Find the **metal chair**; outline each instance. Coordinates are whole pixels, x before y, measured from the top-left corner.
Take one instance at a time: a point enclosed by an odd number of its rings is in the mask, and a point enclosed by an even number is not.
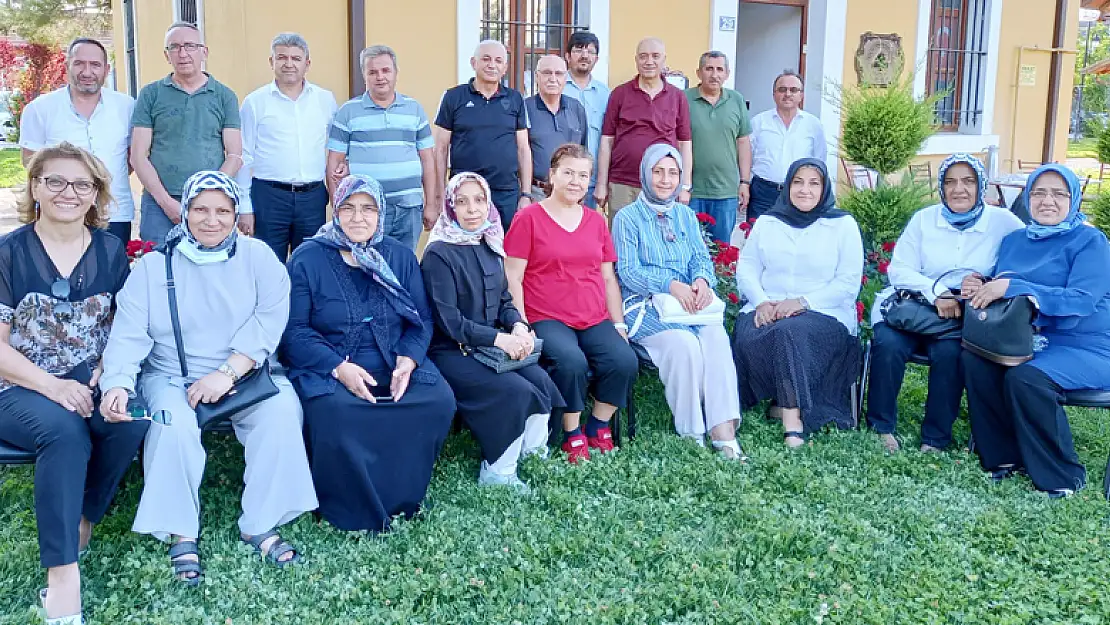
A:
[[[858,190],[867,189],[874,189],[877,184],[877,174],[873,176],[873,172],[862,166],[848,163],[842,156],[840,160],[850,186],[854,189]]]
[[[862,426],[866,395],[868,388],[871,364],[872,340],[866,340],[862,347],[863,354],[860,378],[853,388],[854,398],[854,408],[856,412],[856,427],[858,428]],[[931,365],[927,354],[916,351],[910,355],[909,363],[927,366]]]
[[[28,451],[14,446],[0,440],[0,466],[15,465],[27,465],[34,464],[37,457],[35,451]]]
[[[1110,411],[1110,389],[1103,390],[1086,390],[1064,391],[1062,404],[1065,406],[1082,407],[1097,409],[1102,409]],[[1108,460],[1103,482],[1103,493],[1105,498],[1110,499],[1110,458]]]
[[[1018,159],[1017,164],[1018,171],[1024,173],[1031,173],[1044,164],[1042,161],[1030,161]]]

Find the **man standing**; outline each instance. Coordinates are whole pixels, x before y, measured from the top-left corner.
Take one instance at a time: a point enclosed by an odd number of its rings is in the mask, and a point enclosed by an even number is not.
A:
[[[599,41],[596,35],[588,31],[575,31],[569,38],[565,57],[570,73],[570,79],[566,83],[563,93],[574,98],[584,105],[589,126],[587,137],[587,147],[595,162],[590,184],[585,201],[587,205],[596,208],[594,196],[597,176],[597,165],[602,127],[610,92],[609,88],[602,82],[592,78],[592,71],[598,60],[599,50]]]
[[[395,52],[388,46],[376,45],[364,49],[359,57],[367,92],[341,106],[331,127],[327,146],[329,179],[338,179],[344,167],[349,167],[351,173],[370,176],[380,182],[384,190],[387,207],[380,207],[383,232],[415,251],[422,227],[431,228],[438,213],[433,205],[436,191],[436,175],[431,128],[423,108],[416,100],[396,92],[398,66]]]
[[[744,98],[739,92],[722,87],[730,74],[727,56],[720,51],[709,51],[700,56],[697,74],[701,84],[685,91],[689,104],[694,160],[690,206],[695,212],[704,212],[713,217],[716,223],[711,229],[712,236],[719,241],[729,242],[739,212],[747,206],[751,179],[752,156],[749,138],[751,127]]]
[[[240,229],[247,235],[253,234],[269,245],[283,263],[305,238],[312,237],[325,222],[328,191],[324,182],[326,175],[325,145],[329,126],[337,108],[334,94],[304,79],[311,62],[307,42],[297,33],[281,33],[273,39],[269,61],[276,79],[250,93],[244,100],[240,111],[244,162],[237,178],[245,200],[241,208]]]
[[[563,59],[554,55],[546,55],[537,60],[535,79],[539,93],[526,99],[527,114],[530,124],[528,133],[533,166],[533,190],[532,199],[539,200],[549,191],[548,180],[551,157],[557,147],[567,143],[576,143],[586,147],[588,126],[586,108],[576,100],[563,94],[567,79],[567,67]]]
[[[173,69],[168,76],[145,86],[139,94],[132,119],[131,164],[144,187],[141,203],[140,237],[161,244],[172,227],[180,221],[180,200],[185,180],[197,171],[218,169],[234,177],[243,162],[238,103],[235,93],[202,70],[208,51],[195,24],[177,22],[170,26],[165,37],[165,57]]]
[[[84,148],[101,160],[111,175],[113,200],[108,231],[126,242],[130,240],[131,226],[135,207],[129,179],[128,151],[130,146],[131,118],[135,102],[128,94],[102,89],[109,70],[107,51],[98,40],[78,37],[68,45],[66,56],[68,85],[35,99],[26,106],[20,121],[20,146],[25,167],[36,151],[65,142]]]
[[[469,82],[447,90],[441,102],[434,129],[437,164],[440,172],[454,173],[469,171],[482,175],[491,187],[492,201],[500,213],[503,225],[507,229],[518,208],[531,204],[532,162],[528,134],[529,123],[523,98],[519,92],[502,86],[501,81],[507,69],[507,50],[501,42],[487,39],[479,44],[470,62],[476,74]],[[443,195],[439,190],[436,211],[437,216]]]
[[[678,148],[683,161],[679,202],[689,203],[693,162],[688,101],[683,91],[664,80],[663,73],[666,62],[666,51],[663,42],[656,38],[646,38],[638,44],[635,58],[638,74],[635,78],[615,88],[610,97],[604,120],[598,158],[598,175],[595,195],[599,208],[608,205],[609,224],[618,211],[635,200],[640,190],[640,164],[646,148],[655,143],[666,143]]]
[[[828,151],[823,126],[818,118],[800,109],[803,98],[803,83],[799,75],[788,69],[778,76],[773,83],[775,109],[762,112],[753,117],[751,121],[752,131],[751,138],[753,158],[751,194],[747,214],[749,219],[763,215],[772,208],[782,189],[789,166],[798,159],[810,157],[826,160]]]

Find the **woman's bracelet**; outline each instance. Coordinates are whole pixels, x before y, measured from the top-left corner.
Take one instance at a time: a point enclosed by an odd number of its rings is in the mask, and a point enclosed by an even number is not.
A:
[[[627,331],[628,327],[626,323],[620,322],[614,322],[614,324],[613,324],[616,329],[621,330]]]

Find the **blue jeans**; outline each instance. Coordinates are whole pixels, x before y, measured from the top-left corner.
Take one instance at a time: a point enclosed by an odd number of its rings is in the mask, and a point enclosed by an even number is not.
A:
[[[313,236],[325,222],[328,193],[322,181],[314,188],[291,190],[260,179],[253,179],[250,192],[255,218],[255,236],[270,246],[282,264],[304,240]]]
[[[105,229],[108,233],[115,236],[125,243],[131,240],[132,221],[127,221],[125,222],[110,222]]]
[[[144,241],[153,241],[157,245],[162,245],[165,241],[166,236],[175,224],[170,219],[150,194],[144,190],[141,196],[140,207],[140,238]],[[171,196],[180,201],[181,196]]]
[[[691,198],[689,206],[695,213],[704,212],[713,217],[716,223],[708,229],[714,240],[729,243],[737,221],[738,198],[716,199]]]
[[[388,205],[387,211],[380,217],[384,220],[382,225],[384,234],[394,239],[409,248],[415,251],[421,233],[423,229],[423,205],[409,206],[402,206]]]
[[[492,201],[498,210],[505,230],[507,232],[513,218],[516,214],[521,193],[519,185],[511,188],[491,188]]]
[[[772,209],[781,194],[781,185],[767,180],[758,176],[754,176],[750,188],[750,198],[747,210],[747,216],[749,220],[759,217]]]

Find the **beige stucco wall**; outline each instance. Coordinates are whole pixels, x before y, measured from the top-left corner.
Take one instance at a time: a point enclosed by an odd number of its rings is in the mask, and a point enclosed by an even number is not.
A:
[[[393,48],[398,56],[398,91],[418,100],[423,106],[429,118],[434,120],[443,91],[457,84],[457,19],[455,0],[406,0],[402,2],[389,2],[382,0],[367,0],[367,45],[384,44]]]
[[[635,49],[638,42],[645,37],[654,36],[663,40],[667,47],[667,62],[670,69],[683,71],[693,85],[697,83],[695,72],[700,55],[710,48],[710,2],[706,0],[676,2],[665,0],[610,0],[610,36],[608,82],[611,87],[627,81],[635,75]]]

